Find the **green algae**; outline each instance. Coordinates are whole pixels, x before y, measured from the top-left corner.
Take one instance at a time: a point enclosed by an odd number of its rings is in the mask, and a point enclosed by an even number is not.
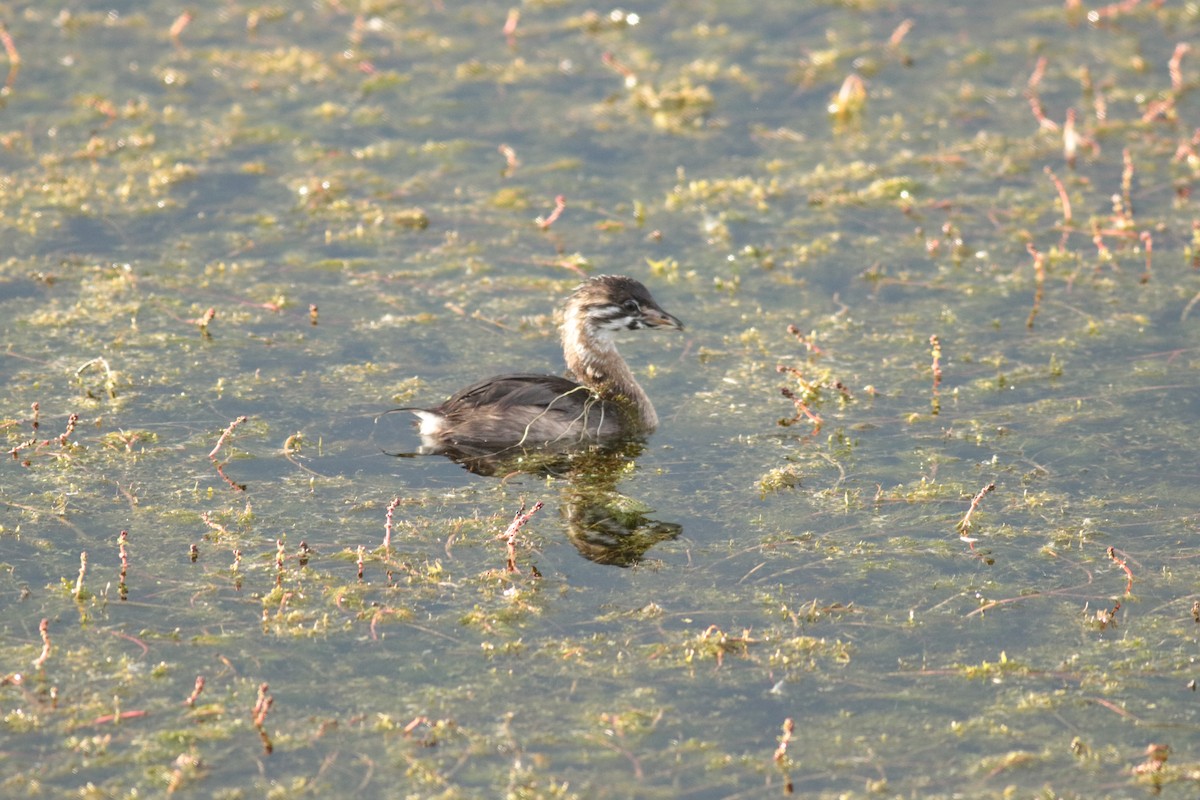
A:
[[[1171,50],[1198,22],[1194,9],[1140,4],[1080,10],[1031,0],[1014,9],[914,5],[910,31],[886,3],[653,5],[631,14],[560,3],[526,3],[506,36],[510,7],[375,2],[287,9],[236,5],[181,21],[178,10],[22,12],[4,23],[22,60],[5,87],[0,220],[11,244],[0,269],[3,468],[0,495],[6,666],[0,698],[10,751],[0,783],[13,796],[131,796],[135,794],[593,797],[925,795],[1189,796],[1197,772],[1189,703],[1195,645],[1194,342],[1193,62]],[[687,339],[622,342],[664,422],[637,462],[483,480],[438,461],[390,458],[413,434],[381,411],[430,402],[489,371],[559,371],[552,308],[584,272],[638,274],[687,326]],[[519,505],[547,502],[518,537],[511,570],[501,535]],[[1084,140],[1070,160],[1063,144],[1068,108]],[[595,533],[624,530],[619,556],[596,546]],[[787,718],[799,729],[785,758],[774,758]],[[864,91],[838,94],[851,73]],[[259,726],[264,682],[273,701]]]

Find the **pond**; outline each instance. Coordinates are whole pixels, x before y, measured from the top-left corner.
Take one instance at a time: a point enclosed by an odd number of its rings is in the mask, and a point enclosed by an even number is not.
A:
[[[1200,564],[1196,445],[1200,356],[1200,237],[1192,191],[1200,174],[1198,4],[1137,2],[675,2],[609,8],[564,0],[511,4],[365,1],[193,8],[156,1],[7,9],[1,20],[0,220],[8,246],[0,265],[0,415],[8,456],[0,470],[2,793],[14,797],[663,797],[1194,797],[1200,778]],[[563,371],[558,308],[584,278],[630,274],[686,327],[619,336],[619,347],[659,412],[659,429],[641,446],[479,474],[438,456],[396,457],[420,445],[409,415],[492,373]]]

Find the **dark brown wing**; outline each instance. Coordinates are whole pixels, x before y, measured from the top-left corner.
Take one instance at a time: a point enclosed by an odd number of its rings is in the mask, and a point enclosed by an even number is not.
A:
[[[535,374],[509,374],[486,379],[463,389],[436,408],[416,411],[420,418],[424,450],[431,452],[446,452],[451,449],[478,454],[512,449],[561,451],[623,435],[627,430],[627,414],[621,407],[600,397],[586,387],[567,378]]]
[[[567,411],[574,405],[581,409],[590,401],[595,402],[592,393],[585,387],[570,379],[549,375],[524,373],[497,376],[480,381],[461,390],[432,411],[444,414],[464,414],[475,408],[493,407],[497,410],[519,406],[551,407]]]

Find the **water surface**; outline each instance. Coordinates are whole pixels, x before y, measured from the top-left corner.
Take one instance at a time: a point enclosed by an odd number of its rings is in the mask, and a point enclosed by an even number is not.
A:
[[[2,424],[10,456],[0,470],[5,745],[0,779],[11,796],[286,796],[541,797],[1192,796],[1197,776],[1196,331],[1194,53],[1197,10],[1188,4],[1084,6],[1028,0],[1003,4],[657,3],[622,10],[575,3],[364,3],[192,10],[159,3],[12,10],[0,150]],[[621,345],[663,419],[638,457],[580,464],[571,477],[474,475],[445,460],[391,458],[416,440],[394,406],[433,403],[489,372],[561,370],[554,309],[584,274],[630,273],[688,325],[684,336],[632,335]],[[588,518],[628,531],[614,556],[578,535]],[[545,503],[520,532],[510,572],[501,535],[518,509]]]

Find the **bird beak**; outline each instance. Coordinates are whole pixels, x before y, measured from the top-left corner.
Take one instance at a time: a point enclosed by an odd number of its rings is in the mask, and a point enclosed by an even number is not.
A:
[[[679,319],[668,313],[656,307],[643,307],[642,312],[643,320],[647,327],[652,328],[669,328],[682,331],[685,327]]]

